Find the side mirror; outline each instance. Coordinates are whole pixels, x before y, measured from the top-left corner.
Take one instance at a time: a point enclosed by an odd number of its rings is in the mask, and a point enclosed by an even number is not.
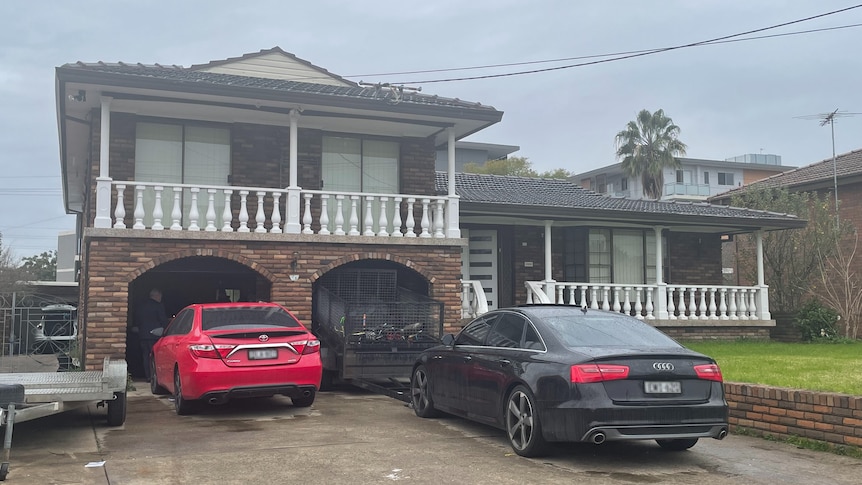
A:
[[[452,334],[446,334],[442,337],[441,342],[442,344],[448,346],[453,346],[455,341],[455,336]]]
[[[159,328],[154,329],[149,332],[150,334],[157,337],[161,337],[163,335],[164,331],[165,330],[161,327],[157,327]]]

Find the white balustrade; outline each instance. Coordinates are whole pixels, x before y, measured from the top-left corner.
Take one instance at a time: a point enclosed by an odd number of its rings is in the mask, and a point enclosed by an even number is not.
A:
[[[524,283],[528,290],[526,303],[552,303],[572,305],[593,309],[609,310],[634,316],[640,319],[654,320],[660,309],[655,306],[660,300],[658,291],[662,291],[658,285],[631,285],[588,283],[554,282],[534,282]],[[767,288],[731,286],[694,286],[666,285],[665,289],[668,320],[757,320],[770,319],[769,315],[762,315],[757,307],[763,292]],[[553,302],[549,299],[541,300],[541,295],[553,295]]]
[[[474,318],[488,312],[489,309],[485,292],[483,287],[479,281],[467,280],[461,280],[461,300],[462,318]]]
[[[124,223],[125,214],[124,193],[126,186],[123,184],[117,184],[117,204],[114,213],[115,222],[113,226],[115,228],[126,228],[125,221]]]
[[[134,217],[133,229],[166,229],[162,224],[164,213],[168,213],[171,231],[283,233],[283,227],[294,223],[283,218],[292,212],[285,207],[283,211],[280,202],[288,189],[275,189],[120,181],[112,181],[117,202],[113,212],[113,228],[126,229],[126,215],[131,212]],[[448,219],[456,216],[447,213],[447,197],[404,196],[388,194],[367,194],[310,190],[301,192],[299,215],[300,220],[295,222],[302,234],[328,236],[354,236],[409,238],[445,238]],[[131,210],[126,206],[125,193],[127,189],[134,190]],[[200,220],[203,210],[197,197],[206,192],[204,222]],[[172,197],[163,196],[164,191],[172,193]],[[271,210],[267,214],[270,197],[272,201]],[[249,200],[250,194],[257,199]]]

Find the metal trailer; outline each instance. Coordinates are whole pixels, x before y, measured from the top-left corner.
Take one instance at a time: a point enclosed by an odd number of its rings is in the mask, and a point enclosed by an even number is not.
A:
[[[318,288],[315,294],[314,332],[321,341],[321,354],[324,370],[323,388],[330,386],[328,380],[336,378],[402,399],[415,361],[420,353],[427,348],[438,345],[443,331],[443,306],[441,302],[400,290],[397,297],[389,301],[372,298],[346,300],[323,288]]]
[[[3,460],[0,464],[0,481],[6,480],[9,469],[9,461],[14,424],[56,414],[95,402],[99,406],[107,406],[107,424],[111,426],[120,426],[125,422],[126,414],[127,365],[125,360],[113,360],[105,358],[102,371],[61,372],[0,373],[0,425],[5,426],[5,435],[3,451]]]

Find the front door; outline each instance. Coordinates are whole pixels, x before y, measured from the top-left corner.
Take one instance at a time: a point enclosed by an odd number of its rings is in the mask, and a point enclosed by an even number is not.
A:
[[[478,281],[482,284],[490,311],[498,308],[499,301],[498,262],[497,230],[477,229],[463,229],[461,235],[469,240],[469,246],[461,251],[465,251],[462,258],[462,279]]]

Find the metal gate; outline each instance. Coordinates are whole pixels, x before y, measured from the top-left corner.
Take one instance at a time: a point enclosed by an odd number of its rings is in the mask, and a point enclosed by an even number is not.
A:
[[[54,370],[64,370],[70,363],[77,345],[78,332],[76,307],[68,304],[55,296],[30,293],[0,294],[0,372],[20,372]]]

